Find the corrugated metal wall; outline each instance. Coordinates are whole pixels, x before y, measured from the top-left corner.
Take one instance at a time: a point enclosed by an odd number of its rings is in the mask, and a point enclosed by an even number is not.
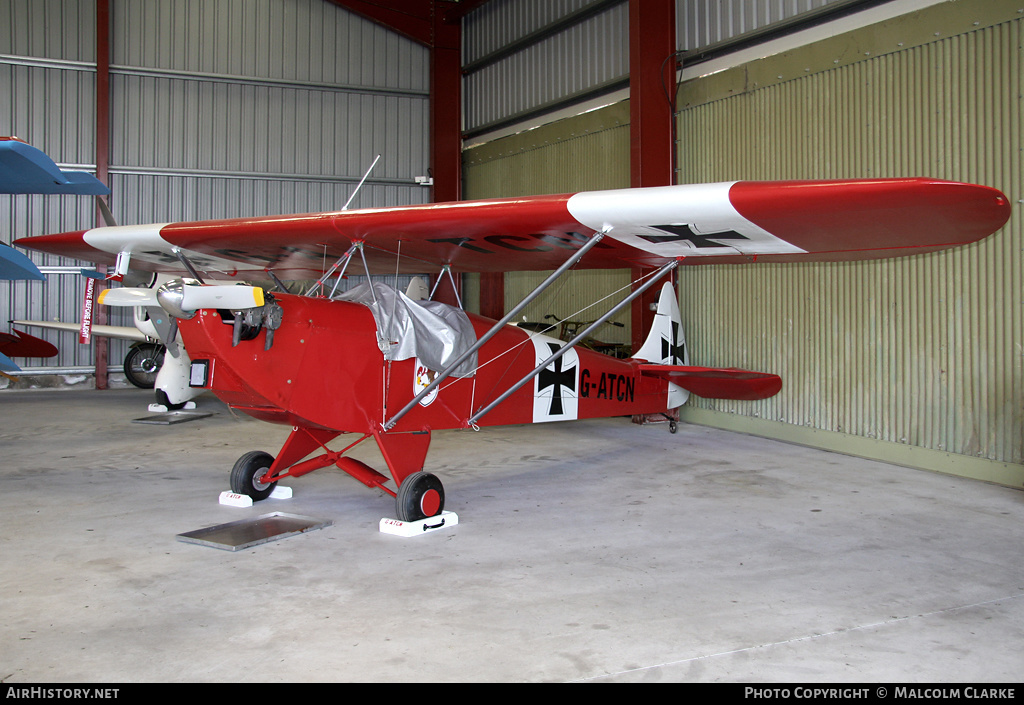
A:
[[[1024,279],[1022,275],[1022,101],[1024,78],[1021,65],[1023,20],[1018,3],[965,0],[933,7],[882,28],[871,28],[683,86],[679,120],[681,181],[694,182],[737,179],[842,178],[922,175],[986,184],[1002,189],[1017,207],[1012,220],[1000,233],[974,246],[943,253],[867,263],[683,268],[679,290],[693,359],[701,364],[746,367],[779,373],[786,383],[779,397],[753,404],[690,399],[693,409],[754,418],[1008,464],[1024,463]],[[986,478],[1018,484],[1024,474],[1005,465],[991,468]]]
[[[111,209],[120,224],[340,209],[376,154],[383,156],[353,206],[384,206],[426,202],[430,193],[412,180],[428,173],[428,50],[324,0],[111,0]],[[95,3],[91,0],[0,0],[0,134],[14,134],[49,153],[58,163],[94,169]],[[46,196],[17,196],[0,201],[0,225],[5,242],[20,236],[91,227],[94,216],[89,199]],[[9,317],[78,320],[82,283],[78,276],[51,275],[49,284],[0,283],[0,311]],[[63,350],[58,360],[26,362],[53,366],[92,365],[92,348],[69,342],[69,334],[44,333]],[[124,347],[118,343],[111,348],[110,363],[118,366]],[[33,254],[42,265],[74,264]]]
[[[535,33],[563,18],[590,6],[598,4],[601,0],[490,0],[481,7],[466,16],[463,27],[463,64],[470,64],[504,48],[525,37]]]
[[[557,193],[629,187],[629,103],[620,103],[568,121],[558,122],[465,151],[465,194],[467,198]],[[596,320],[627,294],[630,279],[628,270],[591,271],[571,272],[557,285],[529,305],[523,314],[526,320],[544,322],[547,315],[570,320]],[[505,309],[510,310],[547,277],[547,273],[511,272],[505,275]],[[628,309],[613,320],[623,326],[606,325],[594,336],[611,343],[627,343],[630,336]],[[582,310],[595,301],[599,302],[596,306]],[[605,298],[619,291],[618,297]]]
[[[469,133],[544,109],[628,77],[628,3],[603,0],[492,0],[464,19],[463,63],[470,69],[464,81],[464,127]],[[557,122],[466,151],[464,197],[479,198],[629,187],[629,154],[628,103],[621,103],[577,118]],[[725,3],[706,0],[677,0],[677,24],[682,48],[695,48],[788,19],[827,4],[850,0],[734,0]],[[628,285],[629,271],[574,274],[569,282],[532,304],[524,314],[533,321],[548,315],[574,316],[585,301],[600,300]],[[506,308],[512,308],[544,278],[534,273],[508,273],[505,278]],[[600,334],[611,342],[629,341],[629,309],[616,319],[625,326],[605,328]],[[592,319],[607,311],[618,299],[610,299],[580,316]],[[594,13],[566,28],[558,24],[589,13]],[[516,42],[534,37],[526,46],[516,46]],[[512,44],[513,51],[507,55],[499,54]]]
[[[95,2],[0,0],[0,135],[16,135],[48,153],[58,164],[95,170],[95,94]],[[91,198],[72,196],[0,195],[0,238],[7,243],[23,235],[79,229],[91,224],[95,211]],[[82,291],[81,276],[50,274],[48,282],[0,281],[0,313],[3,317],[2,330],[9,330],[5,322],[12,319],[54,319],[77,322]],[[56,360],[16,360],[22,366],[47,365],[73,366],[92,365],[92,346],[77,345],[70,334],[29,330],[59,346],[62,355]],[[76,264],[71,260],[38,254],[31,256],[41,267],[52,268]]]
[[[464,81],[464,128],[471,133],[552,106],[628,77],[628,3],[605,0],[492,0],[464,19],[463,63],[470,69]],[[464,195],[468,198],[565,192],[629,186],[629,154],[628,103],[624,103],[532,130],[466,151]],[[682,48],[697,48],[784,20],[830,3],[850,0],[734,0],[727,2],[678,0],[677,23]],[[628,271],[576,274],[570,282],[531,305],[525,315],[536,320],[548,314],[563,316],[577,313],[582,302],[607,296],[627,285],[629,272]],[[532,273],[509,273],[505,279],[506,309],[514,305],[544,278]],[[608,327],[601,333],[613,343],[629,340],[629,310],[619,316],[622,328]],[[582,316],[593,319],[616,303],[612,298]],[[558,24],[590,12],[594,14],[565,28]],[[532,37],[536,40],[523,47],[515,43]],[[511,54],[495,56],[512,44]]]
[[[851,0],[677,0],[677,47],[683,50],[696,50],[750,33],[826,6],[847,3]]]
[[[532,119],[538,113],[552,110],[566,103],[620,87],[625,88],[629,73],[628,2],[624,0],[492,0],[464,18],[463,62],[467,72],[464,82],[464,130],[473,135],[513,122]],[[756,31],[828,6],[848,5],[856,0],[677,0],[677,46],[683,50],[694,50]]]
[[[624,79],[628,74],[628,3],[603,0],[494,0],[465,17],[463,63],[470,69],[463,83],[464,107],[464,129],[470,132],[550,106]],[[543,33],[547,27],[594,7],[602,8],[597,14],[522,47],[510,55],[497,58],[478,67],[473,65],[509,44]]]
[[[426,49],[323,0],[174,0],[114,1],[112,76],[113,186],[118,194],[167,193],[178,198],[132,199],[126,202],[128,222],[328,210],[340,207],[376,154],[384,155],[360,195],[358,205],[374,206],[424,202],[427,191],[411,183],[414,176],[427,174],[429,75]]]
[[[629,187],[629,103],[621,102],[607,108],[524,132],[515,136],[464,151],[464,167],[467,171],[464,190],[467,199],[507,196],[530,195]]]
[[[680,183],[738,179],[835,178],[923,175],[983,183],[1004,189],[1016,206],[1012,221],[1002,232],[977,245],[945,253],[866,263],[682,268],[679,292],[694,363],[743,367],[781,373],[785,388],[775,399],[754,403],[705,401],[692,397],[683,414],[692,420],[1014,485],[1024,484],[1024,283],[1022,279],[1024,170],[1022,161],[1022,4],[1001,0],[959,0],[687,83],[681,92],[678,124]],[[466,193],[477,197],[612,187],[628,184],[628,123],[592,135],[587,127],[600,111],[492,142],[466,153]],[[567,302],[618,288],[611,280],[594,287],[582,280],[559,293]],[[505,277],[509,306],[535,282],[522,273]],[[537,308],[532,317],[556,311],[558,301]]]

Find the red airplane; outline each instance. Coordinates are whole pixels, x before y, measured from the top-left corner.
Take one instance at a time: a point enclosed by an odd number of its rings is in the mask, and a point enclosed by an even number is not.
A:
[[[763,399],[778,393],[782,381],[774,374],[690,366],[673,289],[663,288],[650,336],[632,358],[621,360],[574,345],[681,264],[857,260],[930,252],[975,242],[997,231],[1010,218],[1009,200],[989,187],[926,179],[808,182],[743,182],[636,189],[199,222],[105,228],[19,239],[21,246],[114,266],[120,275],[130,266],[155,271],[187,270],[192,277],[170,281],[155,292],[124,288],[107,290],[103,304],[142,306],[173,317],[187,353],[188,384],[194,391],[211,390],[231,407],[268,422],[290,425],[293,430],[275,458],[260,450],[243,454],[230,473],[232,490],[259,500],[268,496],[278,481],[332,465],[396,497],[397,519],[409,522],[437,515],[444,509],[444,486],[424,468],[432,430],[630,415],[672,415],[691,393],[710,398]],[[327,288],[359,259],[367,274],[488,272],[516,270],[554,270],[541,286],[500,321],[491,321],[436,302],[416,302],[384,285],[373,283],[335,298]],[[573,268],[642,268],[650,272],[622,302],[567,343],[508,325],[542,290]],[[309,294],[268,293],[256,286],[204,283],[201,271],[245,279],[320,278]],[[372,437],[388,465],[390,477],[345,454]],[[341,450],[327,445],[343,432],[354,436]]]

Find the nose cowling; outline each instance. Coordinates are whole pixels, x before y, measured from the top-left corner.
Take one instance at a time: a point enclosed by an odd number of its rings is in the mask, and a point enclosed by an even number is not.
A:
[[[184,279],[176,279],[164,283],[158,289],[156,295],[158,304],[171,316],[182,319],[190,319],[195,315],[198,309],[186,310],[183,305],[186,286],[199,286],[198,282],[190,279],[187,285]]]

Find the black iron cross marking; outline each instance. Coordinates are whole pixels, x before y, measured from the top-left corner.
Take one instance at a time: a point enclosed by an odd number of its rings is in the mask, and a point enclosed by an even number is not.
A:
[[[672,322],[672,341],[662,337],[662,359],[668,361],[664,364],[677,365],[681,365],[684,361],[685,344],[677,344],[680,323]]]
[[[693,231],[690,225],[684,224],[680,225],[656,225],[652,227],[670,234],[663,235],[639,235],[644,239],[655,244],[685,241],[689,241],[695,248],[704,248],[727,247],[716,240],[749,240],[749,238],[734,231],[725,231],[716,233],[700,234]]]
[[[562,397],[562,386],[574,392],[576,391],[575,366],[566,369],[562,367],[564,356],[555,359],[553,371],[546,368],[539,373],[538,380],[538,394],[549,387],[554,387],[549,415],[554,416],[563,414]],[[556,352],[560,346],[556,344],[547,343],[552,353]]]

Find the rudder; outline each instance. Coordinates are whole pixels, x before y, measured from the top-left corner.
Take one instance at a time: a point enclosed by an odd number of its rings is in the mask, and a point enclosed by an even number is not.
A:
[[[646,340],[639,350],[632,356],[636,359],[641,359],[654,364],[680,366],[689,366],[689,356],[681,321],[681,317],[674,287],[669,282],[662,287],[653,324]],[[687,401],[690,392],[670,382],[669,387],[667,408],[672,409],[679,407]]]

